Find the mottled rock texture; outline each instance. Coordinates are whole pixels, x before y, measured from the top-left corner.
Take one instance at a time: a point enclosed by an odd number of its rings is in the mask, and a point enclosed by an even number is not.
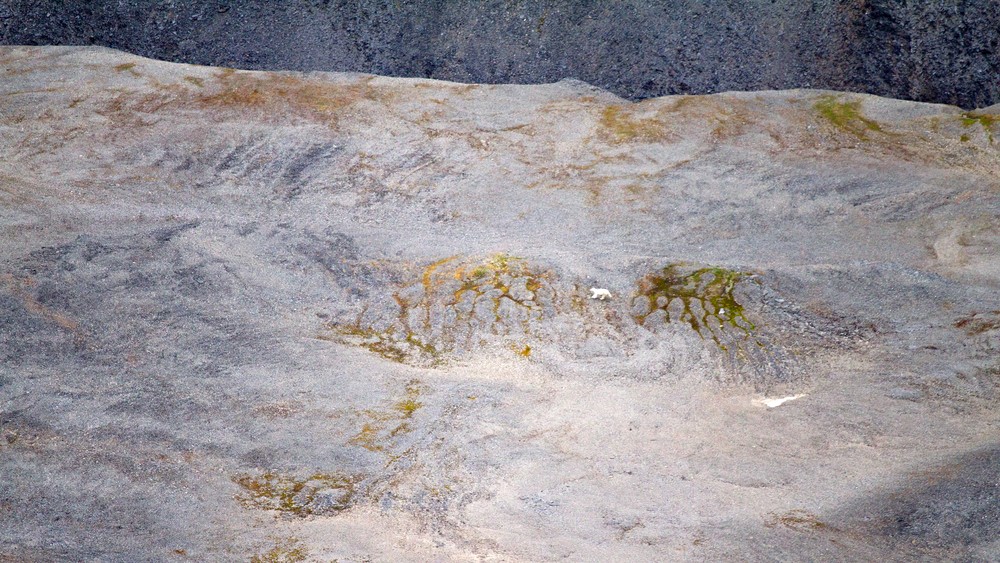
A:
[[[29,561],[473,561],[775,561],[1000,560],[1000,106],[978,111],[832,91],[800,90],[663,97],[633,103],[576,80],[538,86],[476,85],[352,74],[254,72],[160,62],[102,48],[0,47],[0,560]],[[611,300],[589,299],[590,287],[608,288]],[[765,400],[798,397],[771,409]]]
[[[990,0],[784,0],[718,1],[684,0],[672,2],[580,0],[545,1],[491,0],[369,1],[319,0],[212,2],[153,0],[66,2],[58,0],[0,0],[0,44],[104,45],[163,60],[252,69],[348,71],[482,83],[545,83],[567,78],[580,79],[629,99],[738,90],[817,88],[863,92],[904,99],[954,104],[970,109],[1000,102],[1000,4]]]

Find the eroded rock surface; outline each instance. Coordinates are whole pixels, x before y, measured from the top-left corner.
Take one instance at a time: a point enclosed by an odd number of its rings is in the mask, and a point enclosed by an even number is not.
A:
[[[259,73],[171,64],[93,48],[2,48],[0,63],[0,401],[0,555],[17,559],[532,560],[996,559],[1000,552],[989,518],[1000,508],[995,467],[1000,368],[1000,109],[976,110],[811,90],[670,97],[631,103],[577,81],[543,86],[484,86],[350,74]],[[591,287],[608,288],[611,300],[589,299]]]

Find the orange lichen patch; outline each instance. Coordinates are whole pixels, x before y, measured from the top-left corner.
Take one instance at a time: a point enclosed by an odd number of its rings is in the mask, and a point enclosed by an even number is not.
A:
[[[31,313],[57,325],[81,337],[79,323],[72,319],[38,302],[28,289],[36,284],[30,279],[20,279],[8,274],[0,274],[0,285],[6,286],[14,296],[20,299],[24,307]]]
[[[410,333],[402,337],[397,336],[395,328],[391,327],[383,332],[364,327],[360,320],[353,323],[345,324],[330,323],[327,327],[329,334],[320,334],[316,338],[362,347],[377,355],[389,360],[400,363],[419,363],[432,367],[440,364],[439,352],[434,346],[423,342]]]
[[[537,171],[537,176],[528,185],[529,189],[579,190],[589,205],[604,209],[621,205],[636,209],[650,208],[660,192],[657,180],[673,169],[697,159],[698,145],[706,146],[752,132],[751,125],[760,123],[764,102],[709,96],[682,96],[649,100],[633,104],[584,104],[577,101],[572,105],[552,103],[539,110],[552,122],[552,111],[564,119],[593,122],[593,129],[576,143],[561,142],[557,148],[542,148],[518,158],[521,162]],[[684,146],[679,151],[655,152],[629,150],[629,146],[678,144],[683,141]]]
[[[146,94],[123,91],[108,103],[102,114],[149,114],[166,111],[209,110],[208,116],[226,115],[231,113],[248,114],[267,121],[292,118],[299,118],[334,125],[356,104],[363,102],[384,103],[394,96],[394,90],[377,88],[371,84],[373,77],[366,77],[351,83],[332,83],[295,76],[265,73],[238,72],[227,69],[217,74],[215,81],[208,82],[196,77],[184,77],[185,81],[197,87],[193,88],[181,84],[159,85],[158,91]]]
[[[477,298],[492,290],[496,290],[500,294],[494,298],[494,313],[498,309],[500,300],[507,299],[519,305],[531,308],[527,300],[512,294],[510,284],[513,279],[520,278],[525,278],[525,288],[532,294],[542,286],[545,276],[532,271],[524,259],[503,254],[497,254],[468,270],[469,266],[457,268],[452,277],[461,283],[452,293],[451,307],[459,304],[468,291],[474,293]],[[534,291],[527,288],[534,287]]]
[[[954,323],[955,327],[963,330],[970,336],[976,336],[994,330],[1000,330],[1000,310],[981,313],[976,313],[962,318]]]
[[[177,99],[171,96],[159,94],[150,94],[138,96],[130,93],[120,92],[95,110],[95,114],[103,116],[110,120],[113,125],[120,127],[133,128],[150,126],[156,122],[148,117],[171,107],[177,104]]]
[[[40,186],[26,182],[19,178],[2,174],[0,174],[0,193],[7,201],[3,203],[18,204],[24,204],[32,201],[31,194],[38,194],[40,191]],[[6,277],[13,279],[11,275]],[[1,198],[0,202],[4,202]]]
[[[601,112],[599,124],[602,137],[613,143],[635,143],[640,142],[651,143],[662,142],[673,138],[673,134],[669,127],[668,123],[657,114],[645,115],[639,112],[636,105],[608,105]]]
[[[673,104],[660,109],[661,119],[681,122],[693,129],[708,130],[713,140],[720,141],[736,137],[743,133],[749,125],[759,119],[750,101],[708,95],[701,96],[681,96],[671,99]]]
[[[764,523],[766,527],[771,528],[782,526],[789,529],[800,532],[809,532],[818,531],[826,529],[832,529],[829,525],[819,520],[816,515],[804,510],[796,509],[781,513],[769,513]]]
[[[114,70],[118,72],[127,72],[136,77],[142,76],[139,72],[135,70],[136,63],[124,63],[115,66]]]
[[[307,80],[299,77],[279,75],[262,75],[254,73],[225,74],[219,81],[219,89],[196,96],[193,101],[202,106],[230,109],[242,109],[253,108],[271,111],[303,113],[319,120],[335,120],[337,115],[353,104],[363,100],[376,101],[384,100],[388,94],[372,86],[370,76],[349,84],[333,84]]]
[[[376,452],[380,452],[385,449],[380,440],[380,435],[383,429],[381,426],[377,426],[371,423],[365,423],[357,434],[349,440],[349,444],[360,446],[370,451]]]
[[[861,151],[877,158],[889,157],[906,162],[914,162],[947,169],[956,169],[993,175],[998,163],[997,154],[978,142],[970,144],[972,137],[961,135],[972,131],[965,129],[979,122],[966,118],[968,114],[925,116],[907,120],[879,121],[864,114],[863,100],[856,96],[831,94],[822,96],[781,114],[783,135],[788,140],[788,149],[796,153],[819,157],[831,156],[844,149]],[[815,123],[818,127],[796,127],[801,123]]]
[[[459,257],[457,255],[438,260],[430,264],[424,268],[422,276],[422,283],[426,294],[433,292],[435,288],[434,283],[434,275],[436,270],[443,265],[455,260]],[[454,276],[458,279],[459,273],[463,269],[460,267],[456,268]]]
[[[454,94],[467,94],[479,89],[481,85],[477,84],[461,84],[432,82],[414,82],[411,87],[418,89],[431,89],[437,91],[447,91]]]

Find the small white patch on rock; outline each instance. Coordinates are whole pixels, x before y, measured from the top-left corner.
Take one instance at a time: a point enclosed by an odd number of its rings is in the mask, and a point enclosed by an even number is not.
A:
[[[779,398],[769,398],[755,399],[753,404],[764,406],[768,408],[775,408],[787,402],[799,399],[806,396],[805,394],[798,394]]]

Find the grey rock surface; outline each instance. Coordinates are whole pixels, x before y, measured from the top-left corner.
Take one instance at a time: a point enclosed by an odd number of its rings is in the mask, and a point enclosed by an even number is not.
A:
[[[575,80],[546,85],[475,85],[352,74],[250,72],[160,62],[102,48],[0,47],[0,435],[0,559],[25,560],[640,560],[997,560],[1000,493],[997,464],[1000,358],[1000,114],[831,91],[799,90],[664,97],[633,103]],[[589,299],[590,287],[608,288],[611,300]],[[771,409],[767,400],[797,397]]]
[[[480,83],[546,83],[574,77],[633,100],[671,94],[700,94],[734,90],[814,88],[864,92],[883,96],[980,108],[1000,101],[1000,4],[990,0],[813,0],[758,0],[735,2],[688,0],[667,2],[578,0],[517,1],[503,0],[361,0],[212,1],[152,0],[66,2],[59,0],[0,0],[0,44],[104,45],[163,60],[248,69],[346,71]]]

